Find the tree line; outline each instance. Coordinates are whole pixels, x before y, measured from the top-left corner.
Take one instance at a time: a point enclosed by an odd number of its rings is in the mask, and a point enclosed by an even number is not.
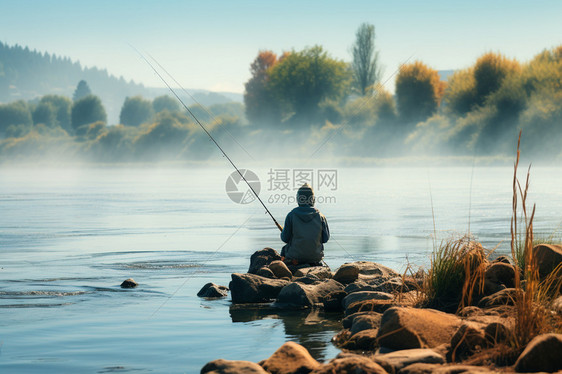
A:
[[[245,84],[244,105],[234,103],[211,106],[209,112],[196,104],[190,108],[216,137],[226,136],[225,142],[256,154],[300,156],[313,154],[355,158],[375,158],[411,155],[438,155],[491,156],[511,154],[519,128],[524,130],[523,151],[550,160],[561,157],[558,142],[562,134],[562,46],[542,51],[528,62],[520,62],[496,52],[483,53],[471,66],[456,71],[444,82],[438,71],[419,60],[399,66],[394,78],[396,92],[392,93],[381,83],[382,73],[373,25],[361,24],[350,47],[351,62],[333,58],[321,45],[277,54],[269,50],[260,51],[250,65],[251,78]],[[53,144],[71,154],[81,154],[103,162],[145,160],[154,158],[203,160],[212,150],[203,133],[173,98],[164,95],[149,101],[138,94],[126,97],[121,106],[118,126],[107,126],[107,115],[99,97],[93,95],[85,82],[80,82],[76,88],[72,99],[58,95],[47,95],[29,102],[21,100],[0,106],[0,156],[23,157],[28,153],[39,154]]]

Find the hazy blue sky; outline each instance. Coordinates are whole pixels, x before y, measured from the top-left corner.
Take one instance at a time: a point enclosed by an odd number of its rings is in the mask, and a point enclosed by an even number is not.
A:
[[[185,87],[224,91],[243,92],[243,84],[249,79],[249,66],[261,48],[279,52],[320,44],[334,57],[350,61],[349,51],[357,27],[364,21],[376,26],[376,41],[385,75],[390,76],[402,61],[412,56],[439,70],[462,68],[472,64],[485,51],[498,51],[525,62],[543,49],[562,44],[562,1],[462,1],[325,1],[314,0],[256,1],[120,0],[69,1],[65,0],[0,0],[0,42],[18,44],[79,60],[83,65],[107,68],[110,73],[151,86],[163,86],[129,44],[151,54]]]

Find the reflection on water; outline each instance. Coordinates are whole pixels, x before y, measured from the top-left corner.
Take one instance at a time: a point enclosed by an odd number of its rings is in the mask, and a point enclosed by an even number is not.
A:
[[[317,309],[293,310],[282,310],[274,307],[270,304],[235,304],[230,307],[230,315],[233,323],[246,323],[258,320],[267,319],[276,319],[282,322],[287,339],[295,342],[305,347],[316,360],[323,361],[333,357],[332,352],[336,349],[330,342],[332,336],[341,330],[341,326],[342,313],[330,313]]]

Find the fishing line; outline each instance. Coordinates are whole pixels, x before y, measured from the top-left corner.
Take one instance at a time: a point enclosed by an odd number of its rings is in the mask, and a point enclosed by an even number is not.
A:
[[[151,68],[154,72],[162,81],[176,98],[180,102],[184,108],[192,117],[196,122],[204,131],[209,137],[240,176],[248,186],[254,195],[264,208],[267,214],[271,217],[273,221],[280,231],[284,230],[280,224],[279,224],[262,200],[237,166],[236,166],[232,160],[209,132],[206,128],[198,119],[195,115],[183,101],[171,86],[168,82],[148,59],[137,49],[131,45],[131,46],[140,56]]]
[[[149,53],[146,53],[158,66],[183,92],[190,97],[190,99],[194,102],[206,112],[214,122],[219,122],[211,111],[197,101],[194,96],[185,89],[166,69]],[[225,126],[224,129],[234,142],[253,160],[255,160],[253,156],[244,148],[228,130]]]

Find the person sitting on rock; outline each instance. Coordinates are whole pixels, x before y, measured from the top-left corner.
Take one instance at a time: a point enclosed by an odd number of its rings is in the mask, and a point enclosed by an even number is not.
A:
[[[281,255],[286,263],[290,265],[298,265],[307,264],[311,266],[322,266],[321,262],[324,254],[324,244],[328,241],[330,236],[328,224],[325,216],[318,211],[314,206],[315,201],[313,189],[309,184],[305,183],[297,192],[297,199],[298,207],[293,209],[286,217],[284,227],[281,233],[281,240],[287,244],[282,248]]]

